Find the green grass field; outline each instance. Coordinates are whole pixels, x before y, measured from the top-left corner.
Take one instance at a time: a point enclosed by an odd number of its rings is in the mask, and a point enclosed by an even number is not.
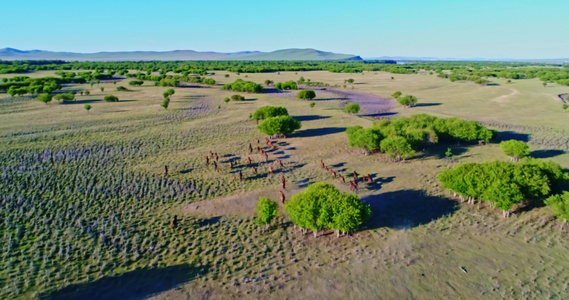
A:
[[[220,85],[240,78],[261,83],[268,78],[278,83],[303,77],[341,87],[336,89],[387,97],[397,90],[417,96],[421,105],[413,108],[394,107],[392,117],[421,113],[476,120],[503,132],[503,136],[529,138],[534,156],[553,160],[568,169],[569,113],[562,110],[557,94],[568,92],[566,87],[551,84],[544,88],[539,80],[494,80],[495,86],[481,86],[468,82],[453,82],[428,74],[402,75],[385,73],[343,74],[318,71],[245,74],[215,72],[216,86],[192,85],[177,88],[167,111],[160,106],[164,89],[147,83],[140,87],[130,87],[127,79],[116,83],[66,86],[64,90],[91,90],[91,96],[78,96],[75,104],[41,103],[30,97],[14,97],[0,93],[0,158],[2,162],[0,194],[3,237],[0,265],[0,298],[92,299],[119,298],[203,299],[254,298],[320,299],[417,299],[534,299],[538,298],[563,299],[569,295],[569,262],[566,258],[568,226],[563,228],[546,207],[515,211],[513,217],[504,220],[497,209],[459,203],[440,187],[436,177],[439,172],[458,163],[508,159],[497,145],[437,145],[404,162],[394,163],[382,154],[365,155],[348,145],[344,128],[355,125],[370,126],[373,119],[343,112],[345,100],[331,89],[317,92],[314,108],[291,93],[243,94],[247,101],[223,103],[235,92],[222,90]],[[374,176],[374,184],[360,189],[359,196],[372,205],[373,216],[360,231],[349,237],[301,235],[281,214],[269,233],[263,233],[253,222],[254,206],[261,195],[278,200],[281,175],[287,179],[286,199],[313,182],[328,181],[347,193],[349,189],[320,168],[320,158],[346,177],[353,171]],[[257,153],[249,155],[260,171],[254,175],[246,165],[249,144],[265,138],[248,117],[258,106],[281,105],[302,122],[302,129],[276,144],[277,149],[269,152],[269,162]],[[204,159],[210,150],[220,155],[220,173],[205,165]],[[277,157],[286,167],[269,176],[267,170]],[[118,104],[101,101],[109,93],[119,97]],[[173,230],[169,225],[174,214],[180,218],[180,227]],[[448,146],[455,154],[453,162],[443,158]],[[242,170],[246,181],[233,180],[236,170]],[[54,74],[48,71],[29,74],[37,78]],[[129,92],[116,92],[117,85],[133,89]],[[234,169],[229,169],[228,160],[240,161]],[[170,171],[166,179],[162,174],[165,164]],[[342,87],[349,77],[356,81]],[[87,113],[85,103],[94,107]]]

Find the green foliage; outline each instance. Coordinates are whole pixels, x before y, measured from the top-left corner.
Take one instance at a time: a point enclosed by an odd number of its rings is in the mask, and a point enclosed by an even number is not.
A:
[[[350,83],[350,84],[354,83],[354,79],[352,78],[348,78],[350,79],[344,80],[344,83]]]
[[[569,108],[569,104],[564,103],[562,106],[563,111],[564,110],[567,110]]]
[[[90,95],[90,91],[89,90],[85,90],[84,93],[87,97],[88,96]]]
[[[100,87],[101,92],[104,92],[104,87]]]
[[[165,99],[169,99],[169,97],[175,94],[175,90],[173,89],[169,89],[167,90],[163,93],[164,100]]]
[[[315,237],[319,231],[325,228],[334,229],[339,237],[339,231],[346,232],[350,232],[358,228],[364,221],[370,217],[371,213],[370,207],[362,202],[356,195],[347,194],[340,191],[329,183],[320,182],[309,185],[304,191],[293,196],[290,201],[285,204],[285,209],[291,221],[303,230],[309,229],[314,231]]]
[[[53,97],[53,99],[64,102],[71,102],[75,100],[75,94],[71,92],[67,93],[64,93],[58,94]]]
[[[175,87],[179,86],[180,81],[175,79],[172,79],[164,78],[159,80],[159,86],[163,87],[167,87],[167,86],[171,87]]]
[[[242,96],[237,94],[235,94],[231,96],[231,100],[236,101],[241,101],[245,100],[245,97]]]
[[[134,81],[130,81],[129,84],[130,85],[136,86],[140,86],[145,82],[142,80],[132,80]]]
[[[311,102],[310,105],[311,108],[315,107],[315,102]]]
[[[253,119],[258,121],[259,120],[264,120],[271,117],[282,116],[288,116],[288,112],[286,108],[282,107],[265,106],[258,109],[253,113],[252,118]]]
[[[391,136],[384,139],[380,142],[380,147],[381,151],[385,152],[390,158],[396,161],[403,160],[411,157],[416,154],[408,140],[403,137],[399,136]]]
[[[290,116],[280,115],[282,116],[270,117],[266,119],[257,126],[258,129],[268,135],[273,135],[277,134],[281,135],[281,134],[286,136],[297,130],[301,128],[301,123],[292,117]]]
[[[445,157],[448,158],[452,158],[453,156],[453,154],[451,148],[449,147],[445,153]]]
[[[232,83],[228,84],[225,84],[223,87],[224,90],[230,90],[243,92],[258,93],[262,93],[264,90],[262,86],[262,85],[249,81],[245,81],[241,79],[238,79]]]
[[[37,98],[37,100],[46,104],[48,104],[52,99],[52,95],[47,93],[42,93],[44,94],[40,94]]]
[[[108,95],[104,97],[104,101],[109,102],[119,102],[119,101],[118,97],[117,97],[113,95]]]
[[[557,218],[563,220],[565,223],[569,218],[569,191],[565,191],[561,194],[553,195],[543,201],[549,207],[550,207],[554,214]]]
[[[504,152],[507,156],[511,157],[516,160],[518,160],[529,155],[530,151],[529,150],[529,145],[526,143],[522,141],[513,140],[509,140],[507,141],[503,141],[500,143],[500,147]]]
[[[270,80],[269,81],[268,79],[264,81],[264,83],[267,87],[268,86],[272,84],[274,84],[274,81]]]
[[[380,144],[383,137],[382,133],[378,130],[373,128],[365,129],[360,126],[353,126],[346,129],[350,146],[358,148],[362,148],[368,152],[378,150],[380,149]]]
[[[397,99],[403,94],[399,91],[397,91],[393,93],[392,96],[393,98]]]
[[[274,85],[276,89],[285,90],[294,90],[298,89],[297,83],[292,80],[290,80],[283,83],[280,82]]]
[[[345,107],[345,111],[351,114],[355,114],[359,113],[360,109],[360,105],[358,103],[350,102],[352,103],[348,103]]]
[[[278,204],[274,201],[266,197],[261,197],[257,203],[256,211],[257,217],[255,220],[256,223],[260,225],[269,225],[272,220],[276,217],[278,210]]]
[[[202,82],[204,84],[211,85],[215,85],[216,83],[216,81],[214,79],[210,78],[204,78]]]
[[[86,104],[84,107],[85,110],[90,111],[92,107],[90,104]]]
[[[316,97],[316,93],[312,90],[302,90],[297,93],[297,98],[300,99],[306,99],[311,100]]]
[[[126,91],[124,92],[133,91],[123,86],[119,86],[115,89],[117,89],[117,91]]]
[[[408,95],[401,97],[397,98],[399,104],[406,106],[411,107],[415,106],[418,101],[418,100],[415,96],[409,95]]]
[[[230,102],[231,99],[229,97],[225,97],[224,100],[225,104],[226,103]]]
[[[444,188],[452,191],[463,198],[476,199],[490,203],[506,211],[510,210],[511,206],[526,199],[538,200],[548,195],[559,186],[568,182],[569,176],[563,172],[560,166],[552,162],[545,162],[532,159],[525,159],[518,163],[497,161],[479,164],[473,163],[462,164],[454,168],[441,172],[438,177]]]
[[[167,98],[163,100],[161,104],[161,106],[165,109],[167,109],[169,105],[170,101],[170,100],[171,99]]]

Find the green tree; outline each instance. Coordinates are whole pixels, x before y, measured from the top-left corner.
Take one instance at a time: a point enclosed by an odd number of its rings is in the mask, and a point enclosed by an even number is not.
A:
[[[562,109],[566,111],[569,107],[569,105],[565,103],[562,105]]]
[[[310,105],[311,108],[315,107],[315,102],[311,102]]]
[[[267,80],[269,79],[265,80],[265,82],[264,82],[266,86],[268,86],[274,83],[272,80]]]
[[[119,101],[118,97],[117,97],[113,95],[108,95],[104,97],[104,101],[109,102],[119,102]]]
[[[258,121],[260,120],[264,120],[271,117],[282,116],[288,116],[288,112],[286,108],[282,107],[265,106],[258,109],[253,113],[252,118],[253,119]]]
[[[53,97],[53,99],[64,102],[64,103],[71,102],[75,100],[75,94],[71,92],[67,93],[64,93],[58,94]]]
[[[564,190],[562,194],[552,195],[543,202],[549,207],[550,207],[554,214],[557,218],[563,220],[563,223],[566,223],[569,219],[569,192]]]
[[[84,94],[87,96],[91,95],[90,94],[90,91],[86,90],[85,92],[84,90]]]
[[[84,107],[85,110],[90,111],[92,107],[92,106],[88,104],[87,103]]]
[[[530,151],[529,150],[529,145],[526,143],[522,141],[513,140],[509,140],[507,141],[503,141],[500,143],[500,147],[504,152],[506,155],[517,161],[518,160],[529,155]]]
[[[225,97],[224,100],[225,104],[226,103],[230,102],[230,98],[229,97]]]
[[[453,154],[451,148],[449,147],[445,153],[446,158],[449,159],[453,157]]]
[[[365,129],[360,126],[355,126],[346,128],[346,132],[348,136],[349,146],[364,149],[368,153],[380,149],[380,144],[383,138],[383,136],[380,130],[369,128],[371,129]]]
[[[521,191],[519,186],[517,184],[503,180],[496,180],[482,195],[482,199],[486,201],[491,202],[494,206],[499,208],[503,210],[503,217],[509,217],[510,213],[510,210],[515,203],[520,203],[524,200],[524,196]]]
[[[411,107],[415,106],[418,101],[418,100],[415,96],[409,95],[405,95],[407,96],[399,97],[398,99],[398,103],[405,106],[410,107]]]
[[[161,106],[165,109],[167,109],[169,105],[170,101],[169,98],[167,98],[162,101]]]
[[[346,84],[346,82],[351,84],[354,83],[354,79],[350,78],[344,81]]]
[[[278,116],[272,117],[266,119],[257,126],[258,129],[268,135],[273,135],[277,134],[286,136],[297,130],[301,128],[301,123],[297,120],[290,116]]]
[[[397,91],[393,93],[392,96],[393,98],[397,99],[403,94],[399,91]]]
[[[403,137],[399,136],[390,136],[380,141],[380,149],[388,155],[392,159],[396,161],[404,160],[416,154],[408,140]]]
[[[315,98],[316,97],[316,93],[312,90],[302,90],[297,93],[297,98],[300,99],[306,99],[311,100]]]
[[[353,103],[348,103],[345,107],[345,111],[351,114],[357,114],[360,110],[360,105],[357,103],[351,102]]]
[[[363,203],[357,196],[344,193],[328,183],[318,182],[311,185],[302,192],[293,196],[290,201],[285,204],[285,209],[291,221],[304,233],[308,230],[312,230],[316,238],[319,231],[326,227],[335,231],[339,238],[341,232],[351,232],[360,226],[371,214],[370,206]]]
[[[235,94],[231,96],[231,100],[236,101],[241,101],[245,100],[245,97],[242,96],[237,94]]]
[[[101,92],[104,92],[104,87],[100,87]]]
[[[258,200],[256,211],[257,217],[254,221],[259,225],[265,225],[265,230],[269,229],[270,223],[276,216],[278,211],[278,203],[266,197],[262,197]]]
[[[44,94],[40,94],[37,98],[37,100],[46,104],[48,104],[52,99],[52,95],[48,93],[42,93]]]

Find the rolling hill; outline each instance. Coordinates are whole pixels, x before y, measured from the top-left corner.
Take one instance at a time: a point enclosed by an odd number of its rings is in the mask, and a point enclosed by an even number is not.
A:
[[[190,50],[178,50],[158,52],[154,51],[105,52],[89,53],[61,52],[56,52],[40,50],[20,50],[12,48],[4,48],[0,50],[0,60],[53,60],[76,61],[133,61],[156,60],[361,60],[361,57],[348,54],[341,54],[310,49],[286,49],[269,52],[251,51],[246,51],[230,53],[210,52],[202,52]]]

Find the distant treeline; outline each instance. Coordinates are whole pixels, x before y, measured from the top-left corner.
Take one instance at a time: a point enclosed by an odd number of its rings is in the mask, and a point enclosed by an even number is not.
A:
[[[13,73],[24,73],[39,70],[93,70],[97,73],[101,74],[105,72],[115,74],[124,75],[130,71],[143,72],[150,76],[153,72],[159,72],[162,79],[169,71],[186,77],[191,74],[205,75],[209,72],[219,70],[240,73],[256,73],[290,71],[310,71],[323,70],[338,73],[360,73],[366,71],[383,71],[395,74],[411,74],[426,71],[452,81],[463,80],[471,81],[480,84],[488,84],[492,78],[517,79],[525,79],[538,78],[544,82],[553,81],[563,85],[569,85],[569,65],[536,63],[508,62],[481,62],[459,61],[447,62],[443,61],[429,62],[418,62],[399,64],[391,60],[382,61],[155,61],[133,62],[73,62],[51,61],[0,61],[0,74]]]

